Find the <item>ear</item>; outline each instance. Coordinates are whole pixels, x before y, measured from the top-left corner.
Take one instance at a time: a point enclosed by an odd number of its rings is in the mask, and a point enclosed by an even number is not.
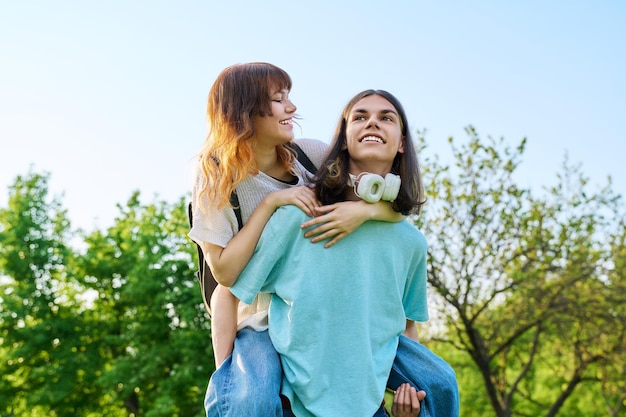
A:
[[[341,150],[343,151],[347,151],[348,147],[348,140],[346,135],[344,131],[343,139],[342,137],[342,143]]]
[[[405,137],[403,136],[402,138],[397,152],[400,153],[404,153],[405,141]]]

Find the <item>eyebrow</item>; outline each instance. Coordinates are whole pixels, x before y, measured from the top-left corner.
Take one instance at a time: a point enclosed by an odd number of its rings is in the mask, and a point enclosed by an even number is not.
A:
[[[379,113],[385,114],[389,114],[390,113],[396,115],[394,116],[398,116],[397,112],[391,109],[383,109],[385,110],[381,110]],[[354,113],[364,114],[369,112],[365,109],[358,108],[351,111]]]

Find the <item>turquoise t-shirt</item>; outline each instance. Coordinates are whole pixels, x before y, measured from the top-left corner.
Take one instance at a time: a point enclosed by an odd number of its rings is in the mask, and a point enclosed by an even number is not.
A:
[[[284,371],[282,393],[290,399],[294,413],[300,417],[372,416],[380,406],[400,336],[405,328],[406,318],[416,321],[428,321],[426,278],[426,261],[427,243],[422,233],[407,221],[396,223],[369,221],[330,248],[325,249],[322,242],[314,244],[304,237],[299,225],[309,218],[297,206],[283,206],[276,211],[264,229],[254,255],[230,291],[244,302],[250,303],[259,291],[272,293],[269,315],[269,330],[272,341],[281,358]]]

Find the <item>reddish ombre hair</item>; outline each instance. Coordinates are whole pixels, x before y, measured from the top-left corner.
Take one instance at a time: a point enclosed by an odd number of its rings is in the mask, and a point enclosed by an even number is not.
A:
[[[253,137],[255,133],[253,120],[255,116],[271,116],[271,95],[278,90],[291,90],[292,84],[290,76],[283,69],[268,63],[254,62],[230,66],[223,70],[212,85],[208,98],[207,117],[209,128],[207,137],[199,155],[199,163],[205,180],[198,196],[207,192],[208,199],[216,204],[218,209],[230,204],[230,197],[236,186],[250,174],[255,175],[259,173],[255,162]],[[288,170],[292,169],[295,159],[288,143],[277,146],[278,159]]]

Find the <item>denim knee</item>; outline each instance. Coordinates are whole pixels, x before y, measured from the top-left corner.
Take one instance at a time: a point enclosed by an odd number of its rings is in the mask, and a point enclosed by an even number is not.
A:
[[[405,336],[401,336],[388,385],[391,389],[395,389],[403,382],[407,382],[416,388],[426,391],[426,397],[422,402],[422,411],[420,415],[424,417],[458,417],[460,413],[460,400],[456,375],[451,366],[424,346]]]
[[[207,417],[282,417],[282,406],[279,395],[282,373],[279,357],[272,344],[267,331],[259,332],[246,328],[239,331],[235,340],[233,352],[211,377],[205,397],[205,408],[207,412]]]

